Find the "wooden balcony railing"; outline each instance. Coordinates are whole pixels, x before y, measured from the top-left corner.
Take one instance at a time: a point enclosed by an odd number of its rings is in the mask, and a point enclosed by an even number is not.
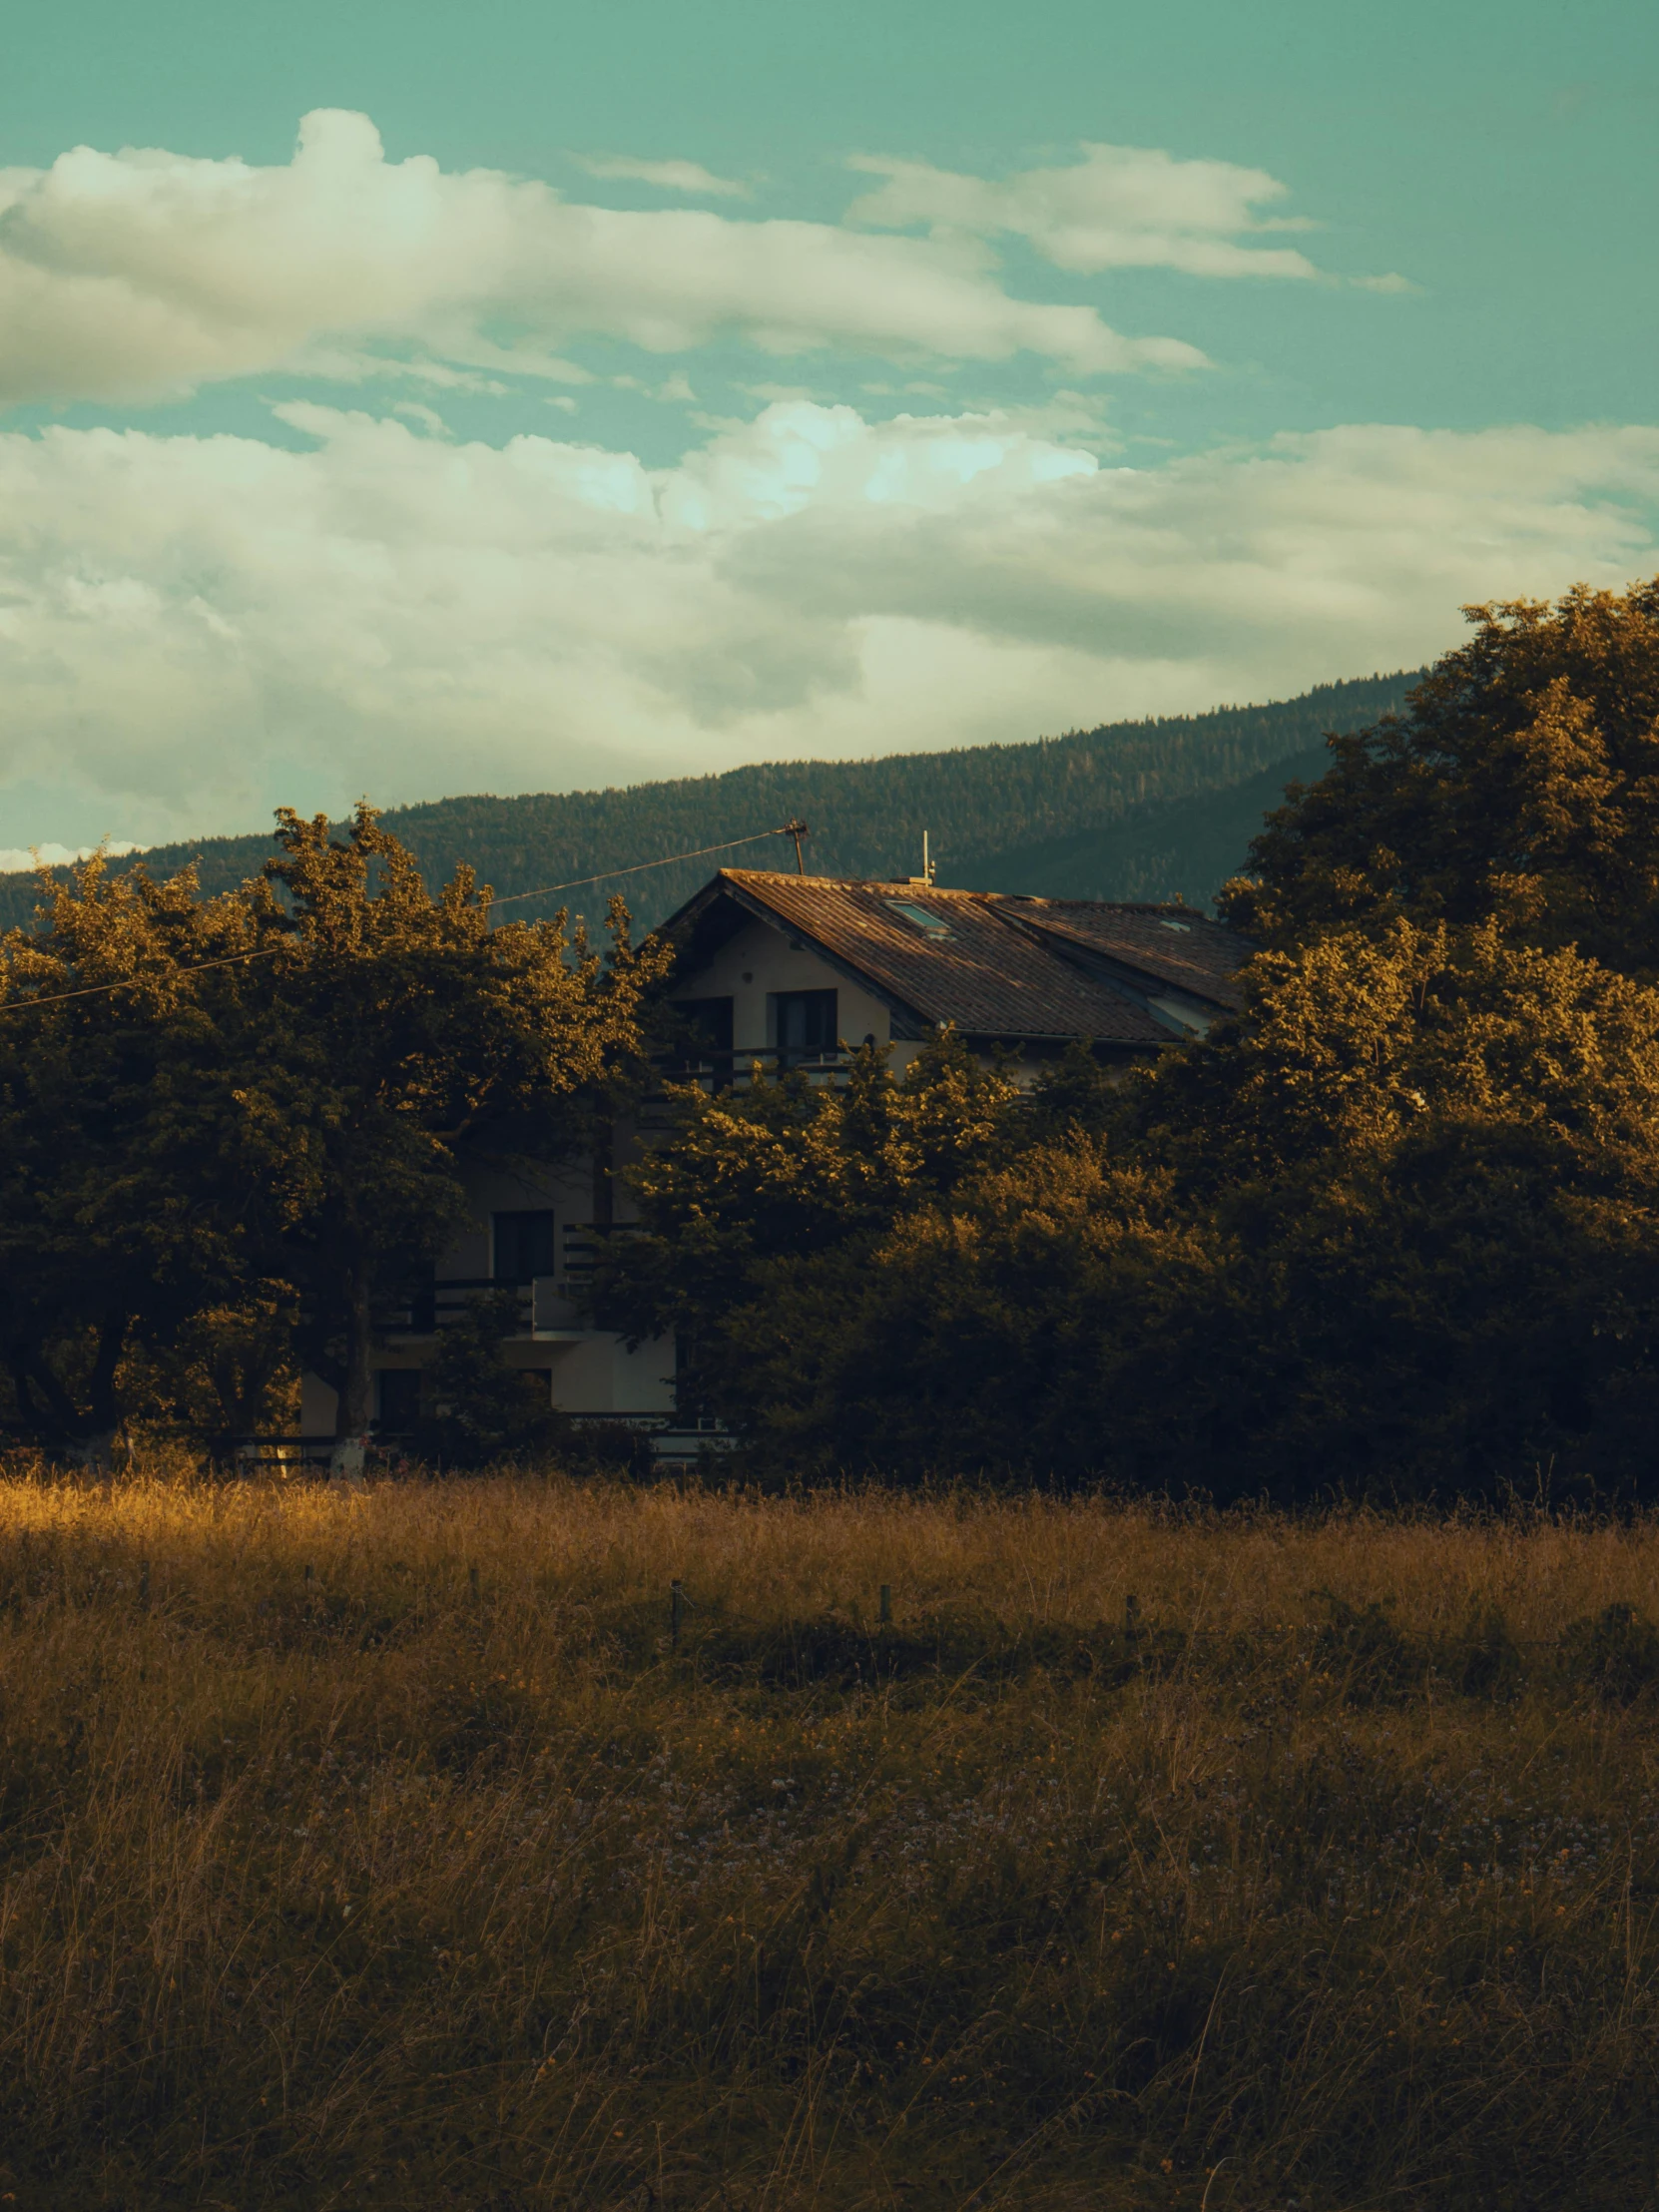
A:
[[[564,1333],[587,1327],[584,1305],[603,1242],[630,1232],[631,1224],[567,1224],[560,1232],[556,1272],[515,1283],[490,1278],[441,1278],[375,1317],[377,1332],[385,1338],[430,1337],[462,1317],[471,1301],[507,1292],[516,1301],[517,1317],[510,1341]]]

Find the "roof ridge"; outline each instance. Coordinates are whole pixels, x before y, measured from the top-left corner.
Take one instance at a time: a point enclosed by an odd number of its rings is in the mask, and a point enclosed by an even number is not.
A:
[[[1173,915],[1232,933],[1230,924],[1180,900],[1136,901],[983,889],[923,882],[907,878],[882,878],[804,874],[787,869],[771,870],[724,866],[717,873],[737,879],[758,879],[794,886],[819,885],[890,895],[928,896],[1004,903],[1011,906],[1042,908],[1078,907],[1124,914]]]
[[[976,890],[967,887],[943,885],[905,878],[877,878],[799,874],[791,870],[766,870],[724,867],[718,873],[736,878],[761,878],[790,885],[824,884],[843,889],[855,889],[894,894],[905,892],[920,895],[983,899],[1000,899],[1019,894]]]

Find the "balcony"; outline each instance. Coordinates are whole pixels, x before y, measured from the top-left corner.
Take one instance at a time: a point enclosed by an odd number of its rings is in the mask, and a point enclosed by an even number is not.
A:
[[[710,1091],[747,1087],[756,1064],[771,1075],[797,1070],[817,1085],[843,1082],[853,1050],[839,1045],[832,1050],[807,1051],[774,1047],[734,1048],[731,1053],[705,1054],[698,1058],[660,1058],[654,1065],[663,1087],[647,1097],[640,1119],[641,1127],[653,1126],[653,1108],[660,1110],[664,1102],[666,1086],[695,1083]]]
[[[521,1284],[504,1284],[488,1278],[454,1278],[435,1281],[430,1290],[376,1319],[377,1332],[386,1339],[429,1338],[461,1318],[472,1300],[507,1292],[517,1303],[517,1320],[508,1341],[569,1341],[590,1334],[566,1278],[546,1275]]]
[[[441,1278],[405,1303],[376,1317],[376,1329],[385,1340],[428,1339],[463,1316],[470,1300],[506,1293],[516,1299],[517,1321],[508,1342],[571,1342],[595,1333],[586,1316],[586,1301],[603,1241],[626,1233],[631,1225],[570,1224],[559,1230],[558,1272],[513,1283],[490,1278]]]

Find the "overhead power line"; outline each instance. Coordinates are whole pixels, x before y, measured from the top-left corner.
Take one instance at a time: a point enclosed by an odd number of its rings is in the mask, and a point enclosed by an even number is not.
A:
[[[492,900],[492,906],[552,895],[557,892],[589,885],[734,848],[780,835],[797,836],[797,849],[799,861],[799,836],[807,833],[806,825],[792,824],[780,830],[756,833],[625,867],[605,870],[585,878],[575,879],[537,890],[523,891]]]
[[[778,835],[791,835],[795,840],[799,871],[801,864],[801,837],[809,833],[805,824],[794,820],[781,830],[755,833],[684,852],[529,891],[515,893],[491,901],[492,906],[540,897],[731,849]],[[0,1001],[0,1013],[36,1008],[122,989],[139,989],[147,983],[166,981],[268,956],[285,948],[278,945],[218,959],[175,971],[173,978],[133,977],[32,998]]]
[[[175,970],[171,976],[130,977],[94,986],[86,986],[44,996],[0,1002],[0,1014],[50,1005],[89,995],[97,995],[120,989],[139,989],[201,972],[270,956],[284,947],[269,946],[254,951],[197,964],[193,967]]]

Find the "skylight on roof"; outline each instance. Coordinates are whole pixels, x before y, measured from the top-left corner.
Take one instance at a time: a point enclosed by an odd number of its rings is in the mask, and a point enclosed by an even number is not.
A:
[[[886,899],[888,907],[912,926],[931,939],[949,939],[952,933],[946,921],[940,916],[911,901],[895,899]]]

